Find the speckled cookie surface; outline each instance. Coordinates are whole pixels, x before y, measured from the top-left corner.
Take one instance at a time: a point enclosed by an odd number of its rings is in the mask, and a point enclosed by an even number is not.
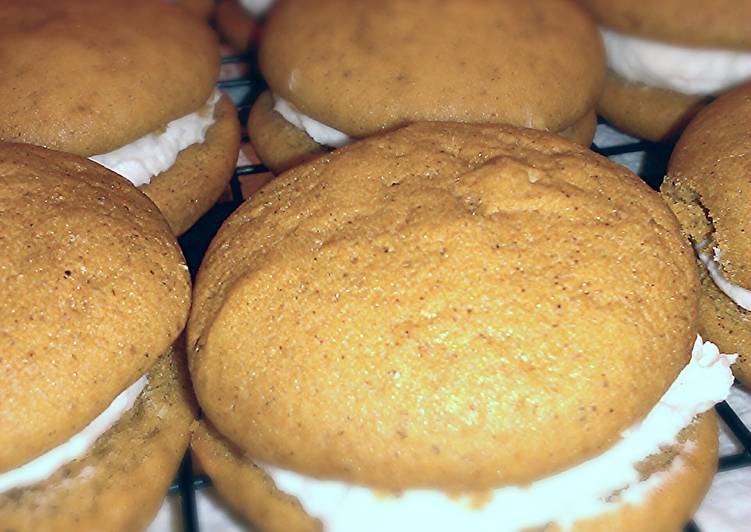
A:
[[[751,48],[751,0],[663,0],[649,2],[642,0],[578,0],[580,4],[586,6],[602,24],[631,35],[674,43],[702,47]]]
[[[180,8],[165,1],[73,0],[5,0],[0,5],[0,97],[4,109],[0,116],[0,140],[31,143],[87,156],[109,152],[162,127],[170,121],[195,111],[205,103],[217,78],[219,59],[216,37],[204,22]]]
[[[0,313],[0,472],[16,467],[71,437],[102,411],[127,385],[141,376],[174,341],[185,323],[190,303],[190,279],[180,251],[168,227],[153,203],[124,179],[83,158],[28,145],[0,144],[0,284],[3,288]]]
[[[339,0],[281,1],[269,15],[259,54],[260,67],[271,89],[317,120],[357,138],[419,120],[509,124],[557,131],[566,128],[592,108],[599,93],[604,72],[604,54],[599,35],[591,19],[573,2],[550,0],[532,2],[496,1],[389,0],[378,2]]]
[[[598,453],[624,429],[650,410],[688,360],[693,337],[698,284],[692,254],[667,206],[637,176],[582,147],[551,134],[500,126],[422,123],[345,147],[281,175],[231,216],[212,243],[199,273],[189,328],[189,354],[193,381],[204,412],[222,433],[258,460],[314,475],[346,479],[391,489],[422,484],[457,489],[528,481]],[[539,438],[552,432],[560,436],[555,453]]]
[[[327,147],[317,143],[304,131],[294,126],[273,109],[273,98],[267,90],[257,98],[250,111],[247,124],[251,142],[258,156],[271,171],[277,174],[329,151]],[[564,130],[559,132],[560,135],[588,147],[592,143],[597,125],[596,111],[591,110],[576,122]]]
[[[626,506],[596,518],[575,522],[570,529],[576,532],[599,532],[604,530],[621,532],[655,532],[678,531],[691,517],[709,486],[717,463],[717,423],[715,414],[711,411],[699,418],[679,435],[679,442],[692,442],[687,446],[674,446],[648,458],[638,467],[643,481],[657,474],[666,474],[677,459],[681,459],[682,465],[678,473],[674,473],[649,495],[643,504]],[[264,472],[210,426],[203,422],[194,426],[191,444],[192,449],[219,492],[232,508],[262,532],[317,532],[322,530],[320,522],[307,514],[296,499],[278,490],[271,479]],[[524,532],[559,532],[559,526],[550,525],[542,528],[528,529]]]
[[[725,276],[732,283],[751,290],[751,84],[747,84],[719,98],[698,115],[681,137],[672,154],[662,192],[680,220],[686,233],[696,242],[708,242],[708,251],[717,246],[721,251],[720,263]],[[751,372],[751,313],[741,308],[717,289],[706,273],[702,270],[703,282],[700,310],[700,321],[703,334],[726,352],[741,354],[740,360],[732,369],[747,384],[751,383],[749,376]]]
[[[716,100],[692,121],[681,137],[674,150],[668,167],[667,186],[694,195],[694,208],[691,212],[711,223],[712,242],[722,250],[721,264],[728,279],[735,284],[751,289],[751,82]]]
[[[184,353],[169,353],[161,358],[148,374],[149,382],[134,406],[107,432],[99,438],[90,451],[82,458],[65,466],[49,479],[29,488],[0,493],[0,532],[30,532],[74,530],[81,531],[130,531],[144,529],[154,516],[178,467],[189,440],[189,428],[195,414],[187,372],[184,367]]]
[[[205,141],[191,146],[180,152],[174,164],[166,171],[154,177],[150,183],[141,189],[155,203],[167,220],[175,234],[180,235],[193,225],[202,215],[212,207],[226,187],[236,166],[241,134],[237,111],[228,97],[224,95],[217,106],[214,114],[216,122],[207,130]]]
[[[738,358],[732,368],[734,374],[747,388],[751,388],[751,312],[738,306],[722,292],[718,288],[703,265],[697,261],[697,265],[699,269],[702,288],[699,305],[699,325],[701,335],[716,344],[723,353],[738,353]]]
[[[609,70],[606,75],[603,91],[597,103],[597,112],[617,128],[637,137],[653,141],[674,141],[690,121],[706,104],[709,99],[701,96],[687,95],[665,89],[650,87],[644,84],[628,82]]]

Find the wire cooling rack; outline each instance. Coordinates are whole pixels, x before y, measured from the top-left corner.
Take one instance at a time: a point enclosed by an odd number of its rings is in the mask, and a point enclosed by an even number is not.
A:
[[[196,271],[211,239],[222,223],[243,201],[241,181],[243,177],[268,172],[261,164],[238,165],[230,183],[231,194],[228,199],[219,203],[210,211],[187,233],[181,237],[180,242],[193,275]],[[604,156],[617,159],[630,154],[644,154],[639,175],[655,190],[659,189],[672,147],[668,144],[629,140],[624,142],[601,147],[593,143],[592,149]],[[168,497],[179,497],[182,525],[184,532],[200,532],[196,497],[196,492],[211,487],[211,481],[207,476],[193,473],[191,458],[189,451],[183,460],[177,477],[169,489]],[[219,81],[218,87],[229,92],[236,91],[240,92],[238,108],[241,123],[245,124],[251,104],[264,88],[264,81],[257,75],[258,70],[252,58],[246,55],[224,57],[223,65],[246,65],[247,73],[243,76]],[[718,474],[741,468],[751,468],[751,430],[726,401],[715,406],[717,412],[736,440],[741,450],[733,454],[721,456],[719,460]],[[685,528],[686,532],[699,532],[700,528],[691,521]],[[247,143],[249,139],[245,136],[242,143]]]

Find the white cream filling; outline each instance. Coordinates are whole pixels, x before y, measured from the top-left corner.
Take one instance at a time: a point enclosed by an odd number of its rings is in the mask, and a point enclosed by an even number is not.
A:
[[[707,95],[719,93],[744,81],[751,78],[751,52],[740,52],[732,50],[681,47],[624,35],[605,28],[600,28],[606,51],[609,66],[621,77],[632,82],[642,83],[652,87],[662,88],[692,95]]]
[[[431,530],[442,531],[472,530],[476,532],[512,531],[555,523],[566,529],[578,520],[594,517],[616,509],[624,504],[640,504],[654,489],[684,467],[679,456],[667,471],[658,473],[641,483],[635,465],[666,446],[675,445],[678,434],[699,414],[725,399],[733,382],[730,366],[736,357],[720,354],[716,346],[697,337],[689,363],[645,419],[623,432],[621,440],[604,453],[577,466],[523,487],[503,487],[481,495],[482,504],[478,506],[471,496],[453,497],[437,490],[411,489],[394,496],[385,496],[367,488],[338,481],[316,479],[267,465],[262,466],[281,490],[297,498],[308,513],[321,521],[326,532],[358,532]],[[684,451],[691,452],[695,443],[690,441],[683,445]]]
[[[144,375],[115,398],[107,408],[81,431],[62,444],[31,461],[15,469],[0,474],[0,494],[13,489],[26,487],[47,479],[62,466],[79,458],[85,454],[99,437],[106,432],[132,407],[149,380]]]
[[[295,127],[304,131],[319,144],[336,148],[349,144],[353,139],[346,134],[340,131],[330,127],[302,113],[292,104],[286,100],[274,94],[273,93],[274,105],[274,110]]]
[[[162,133],[150,133],[129,144],[108,153],[90,157],[90,159],[121,175],[137,186],[149,184],[152,178],[169,169],[176,162],[179,152],[192,145],[203,143],[208,129],[215,123],[214,113],[215,107],[221,96],[221,92],[215,89],[204,107],[198,111],[169,122]]]
[[[721,253],[719,247],[714,247],[714,252],[712,256],[702,253],[701,250],[706,246],[706,242],[695,245],[698,256],[705,266],[717,287],[734,302],[743,309],[751,311],[751,290],[748,290],[732,283],[724,276],[720,262]]]
[[[240,2],[243,7],[247,12],[256,17],[263,15],[268,11],[274,2],[274,0],[240,0]]]

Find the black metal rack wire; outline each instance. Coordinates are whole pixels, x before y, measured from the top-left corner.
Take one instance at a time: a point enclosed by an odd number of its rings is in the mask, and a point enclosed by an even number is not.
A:
[[[237,166],[230,183],[231,200],[218,204],[210,211],[185,235],[180,240],[191,270],[194,275],[210,241],[222,223],[243,201],[240,179],[242,176],[265,173],[267,169],[261,164]],[[177,477],[169,489],[167,497],[179,497],[183,531],[188,532],[200,532],[200,527],[195,493],[211,486],[211,481],[206,475],[194,474],[192,467],[192,461],[189,451],[183,460]],[[606,147],[592,146],[592,150],[607,157],[612,157],[631,153],[644,152],[645,156],[639,175],[655,190],[659,189],[672,147],[668,144],[643,141],[630,141],[625,143]],[[751,428],[746,425],[727,402],[716,405],[715,409],[742,450],[733,454],[720,456],[717,474],[742,468],[751,468]],[[241,122],[245,123],[251,104],[264,88],[264,82],[258,75],[252,57],[245,55],[224,57],[223,64],[247,64],[249,72],[246,76],[223,80],[218,83],[219,89],[244,89],[248,92],[238,107]],[[685,528],[685,532],[700,532],[700,528],[691,521]],[[243,142],[249,141],[244,137]]]

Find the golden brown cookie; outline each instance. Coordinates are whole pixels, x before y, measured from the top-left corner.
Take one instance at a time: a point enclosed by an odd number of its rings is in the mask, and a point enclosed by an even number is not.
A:
[[[688,123],[712,98],[698,95],[687,95],[665,89],[650,87],[643,84],[626,81],[608,69],[601,97],[597,106],[597,112],[617,128],[638,137],[653,141],[666,141],[675,140]]]
[[[273,109],[274,103],[270,91],[265,91],[256,100],[250,110],[247,126],[252,144],[261,161],[274,173],[278,174],[299,164],[327,152],[329,148],[316,142],[304,131],[294,126]],[[597,124],[596,112],[592,110],[558,134],[585,146],[589,146],[593,140]]]
[[[201,111],[214,89],[219,67],[219,57],[217,39],[205,22],[168,2],[141,0],[130,2],[73,0],[60,3],[49,0],[11,0],[0,5],[0,69],[5,73],[0,80],[0,98],[7,99],[0,121],[0,140],[26,142],[90,157],[106,154],[132,144],[150,134],[162,135],[172,121]],[[224,133],[210,135],[212,143],[193,144],[201,154],[180,151],[176,165],[150,177],[154,185],[148,193],[163,210],[173,228],[182,233],[217,200],[216,190],[231,179],[232,169],[225,161],[236,159],[239,140],[230,135],[228,121],[236,120],[225,101],[217,112],[225,125],[213,124]],[[163,153],[148,155],[141,150],[133,158],[166,157]],[[118,171],[139,184],[125,169],[118,167]],[[164,191],[182,191],[167,197]]]
[[[201,467],[205,470],[220,494],[229,504],[232,509],[263,532],[290,531],[288,532],[319,531],[321,526],[316,520],[308,516],[296,499],[278,490],[271,479],[256,465],[245,457],[242,452],[224,438],[204,420],[193,423],[191,439],[191,451]]]
[[[565,130],[592,110],[600,91],[604,72],[603,48],[593,22],[574,3],[558,0],[522,3],[506,0],[500,2],[419,0],[410,2],[392,0],[375,3],[340,0],[281,2],[268,16],[259,54],[260,66],[271,90],[317,121],[358,139],[416,121],[450,121],[480,123],[502,123],[553,131]]]
[[[360,137],[416,120],[458,120],[469,122],[501,122],[556,131],[569,126],[593,107],[603,75],[603,54],[595,26],[585,14],[568,2],[553,0],[522,4],[508,0],[490,4],[482,1],[442,2],[434,0],[398,1],[371,3],[340,0],[281,2],[269,16],[259,58],[263,74],[272,89],[308,115],[347,134]],[[328,22],[335,19],[338,23],[334,28]]]
[[[654,2],[648,2],[629,0],[577,0],[593,12],[596,18],[604,24],[621,32],[650,39],[670,42],[682,45],[702,47],[737,48],[751,49],[751,0],[714,0],[710,2],[703,0],[662,0]]]
[[[576,532],[615,531],[629,531],[660,532],[680,530],[693,514],[710,484],[717,461],[717,423],[715,413],[710,411],[699,418],[680,435],[679,442],[693,442],[693,446],[674,447],[652,456],[641,464],[642,480],[647,480],[656,474],[666,474],[677,459],[682,461],[682,468],[662,484],[640,505],[624,505],[620,509],[597,518],[576,522],[571,529]],[[321,530],[320,522],[307,515],[296,499],[277,489],[270,477],[204,421],[194,425],[191,442],[192,450],[222,496],[236,512],[263,532],[316,532]],[[553,525],[542,528],[539,532],[553,532],[560,529]]]
[[[699,305],[699,314],[700,334],[715,343],[723,353],[738,353],[738,359],[732,367],[735,375],[746,387],[751,388],[751,312],[739,307],[719,289],[701,263],[697,262],[699,269],[702,288]]]
[[[190,305],[190,278],[181,253],[164,219],[151,201],[124,179],[83,158],[28,145],[0,144],[0,249],[0,284],[3,288],[0,315],[0,472],[15,468],[64,441],[82,429],[131,383],[147,371],[175,340],[183,328]]]
[[[213,206],[226,188],[228,179],[235,169],[241,137],[240,126],[235,105],[224,95],[216,107],[214,114],[216,121],[207,131],[205,141],[200,144],[195,144],[180,152],[174,166],[153,178],[152,182],[142,188],[143,192],[155,203],[168,221],[174,233],[180,235],[192,226],[196,220]]]
[[[597,111],[616,127],[630,134],[652,141],[674,141],[689,122],[715,95],[726,91],[748,77],[747,58],[728,58],[727,54],[741,52],[748,54],[751,50],[751,0],[720,0],[716,2],[670,0],[648,3],[629,0],[580,0],[603,27],[609,68],[602,93],[597,104]]]
[[[157,512],[189,441],[189,428],[194,416],[194,406],[187,372],[184,366],[184,352],[170,352],[161,357],[148,374],[149,382],[134,406],[107,432],[100,437],[85,456],[63,467],[47,480],[28,488],[12,490],[0,495],[0,530],[17,532],[74,530],[87,531],[131,531],[145,528]]]
[[[723,275],[733,284],[751,291],[751,183],[748,178],[751,170],[751,82],[716,100],[697,116],[681,137],[671,157],[662,192],[680,220],[686,232],[695,243],[707,242],[706,251],[712,254],[712,248],[717,247],[721,250],[720,263]],[[749,361],[751,353],[751,312],[742,308],[715,289],[712,281],[705,278],[701,307],[701,322],[708,339],[718,344],[727,352],[739,352],[742,360],[733,367],[748,385]]]
[[[692,255],[670,210],[637,176],[582,147],[551,134],[502,126],[422,123],[348,146],[285,172],[232,215],[212,243],[198,276],[188,333],[189,357],[195,390],[206,415],[220,432],[258,460],[312,475],[395,489],[418,484],[458,490],[529,481],[598,454],[654,406],[685,364],[694,337],[698,283]],[[541,439],[552,432],[559,436],[554,454]]]
[[[328,151],[326,147],[317,143],[304,131],[294,126],[273,109],[273,99],[269,91],[265,91],[256,100],[250,110],[247,127],[252,145],[259,158],[273,173],[278,174],[305,161],[316,157]]]
[[[751,209],[751,184],[748,178],[751,167],[751,125],[751,82],[717,100],[694,120],[679,140],[671,157],[666,180],[673,187],[693,192],[699,205],[707,211],[706,217],[711,222],[714,242],[722,249],[722,267],[729,279],[736,284],[751,288]]]
[[[0,6],[0,66],[4,74],[0,80],[0,98],[5,102],[0,120],[0,140],[26,142],[87,156],[109,152],[162,127],[168,122],[199,109],[209,97],[217,77],[219,58],[215,37],[205,24],[167,2],[146,0],[123,2],[116,0],[89,1],[85,0],[6,0]]]

